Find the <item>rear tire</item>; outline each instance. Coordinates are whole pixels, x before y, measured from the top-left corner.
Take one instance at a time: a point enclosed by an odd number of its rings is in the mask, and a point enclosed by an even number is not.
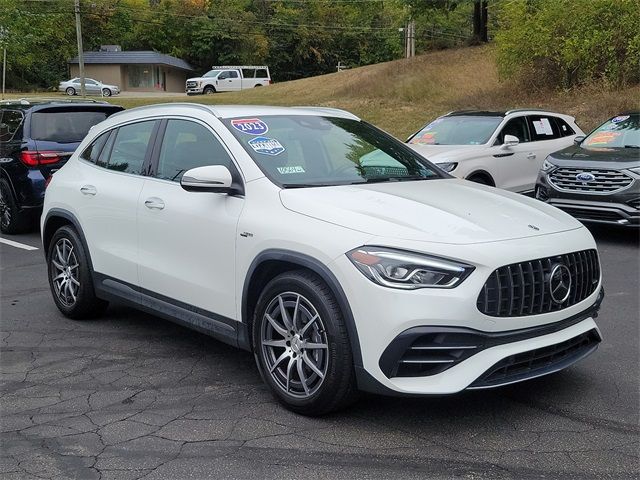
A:
[[[284,272],[269,282],[260,295],[253,317],[252,334],[254,355],[261,376],[276,398],[287,408],[297,413],[312,416],[321,415],[344,408],[355,401],[357,397],[353,359],[348,335],[341,310],[329,287],[316,274],[303,270]]]
[[[96,297],[87,253],[75,229],[69,226],[62,226],[54,234],[49,245],[47,260],[49,282],[52,295],[55,303],[58,308],[65,316],[77,320],[93,318],[102,314],[109,303]]]
[[[65,91],[68,96],[72,96],[76,95],[76,90],[72,87],[68,87]]]
[[[0,179],[0,232],[10,235],[28,232],[32,225],[32,216],[30,211],[20,209],[14,197],[12,189],[10,185],[6,179]]]

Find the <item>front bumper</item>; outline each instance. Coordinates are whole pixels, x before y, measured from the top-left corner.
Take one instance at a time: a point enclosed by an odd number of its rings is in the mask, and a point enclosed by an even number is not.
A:
[[[185,91],[187,94],[188,95],[193,95],[202,94],[203,92],[203,88],[201,87],[187,87]]]
[[[528,352],[534,357],[545,357],[547,349],[586,335],[588,346],[576,357],[569,347],[565,359],[556,354],[544,372],[537,368],[515,377],[511,368],[508,377],[496,382],[494,378],[490,379],[492,386],[520,381],[554,371],[555,367],[563,368],[572,362],[565,362],[570,358],[576,361],[594,350],[601,337],[594,319],[601,300],[601,279],[594,292],[582,301],[561,310],[542,314],[518,317],[491,317],[483,314],[477,309],[476,300],[489,275],[497,268],[507,264],[555,255],[561,250],[567,252],[596,248],[593,238],[584,228],[530,238],[474,245],[442,245],[432,244],[427,247],[406,241],[404,248],[458,259],[474,265],[476,269],[462,284],[452,289],[426,289],[404,291],[377,286],[357,271],[345,256],[334,260],[338,267],[334,271],[349,300],[358,334],[363,365],[356,365],[359,389],[395,395],[440,395],[456,393],[469,388],[488,387],[481,384],[484,375],[502,362],[517,364],[521,361],[520,355]],[[450,349],[455,361],[434,367],[430,372],[413,371],[398,372],[398,361],[405,353],[402,346],[392,354],[388,351],[408,333],[430,334],[435,346],[446,339],[445,333],[461,347],[476,346],[474,350],[466,348]],[[432,355],[425,348],[419,355]],[[371,244],[385,244],[381,240]],[[434,359],[443,358],[436,353]],[[404,346],[412,344],[411,338]]]
[[[550,204],[566,212],[585,223],[599,223],[633,227],[640,227],[640,182],[636,181],[630,187],[618,192],[607,194],[596,194],[585,192],[568,192],[560,190],[550,183],[547,174],[540,172],[536,183],[535,194],[537,199]]]

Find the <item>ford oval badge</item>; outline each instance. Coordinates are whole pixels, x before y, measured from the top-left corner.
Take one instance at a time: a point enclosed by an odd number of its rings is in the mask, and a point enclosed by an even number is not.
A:
[[[596,178],[594,175],[588,172],[582,172],[578,174],[577,174],[575,178],[579,181],[585,183],[593,182]]]

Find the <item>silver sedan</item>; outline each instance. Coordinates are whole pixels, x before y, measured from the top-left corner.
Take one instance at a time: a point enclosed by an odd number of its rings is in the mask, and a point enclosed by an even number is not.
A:
[[[85,77],[85,90],[88,95],[99,95],[107,97],[119,94],[121,89],[115,85],[109,85],[93,79]],[[77,77],[67,81],[60,82],[58,90],[65,93],[70,96],[76,95],[81,92],[80,78]]]

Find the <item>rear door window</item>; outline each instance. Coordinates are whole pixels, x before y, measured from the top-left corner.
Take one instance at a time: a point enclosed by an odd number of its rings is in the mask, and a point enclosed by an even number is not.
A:
[[[145,121],[123,126],[117,130],[106,168],[112,170],[138,175],[142,174],[142,169],[146,158],[156,121]]]
[[[556,139],[562,137],[553,116],[531,115],[528,118],[532,141],[543,141]]]
[[[113,112],[105,111],[84,111],[54,110],[52,111],[42,111],[34,112],[31,117],[31,136],[34,140],[47,141],[62,143],[77,143],[83,140],[91,127],[103,121]]]

